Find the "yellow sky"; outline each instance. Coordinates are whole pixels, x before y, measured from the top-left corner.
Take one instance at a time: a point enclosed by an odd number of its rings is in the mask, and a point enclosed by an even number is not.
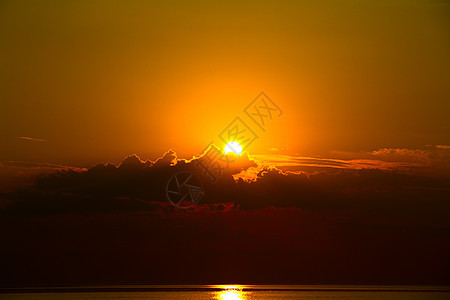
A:
[[[245,116],[243,109],[263,90],[283,111],[283,115],[269,124],[265,133],[247,119],[259,137],[248,149],[250,153],[264,153],[270,148],[286,149],[287,154],[325,155],[335,151],[359,152],[387,148],[419,148],[425,145],[449,145],[450,115],[450,4],[446,1],[267,1],[117,1],[3,1],[0,5],[0,160],[37,161],[85,166],[100,161],[116,161],[132,153],[151,159],[171,148],[184,155],[197,154],[237,116]]]

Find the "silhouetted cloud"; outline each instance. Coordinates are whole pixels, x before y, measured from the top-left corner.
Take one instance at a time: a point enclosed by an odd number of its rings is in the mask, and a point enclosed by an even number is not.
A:
[[[56,172],[62,170],[67,170],[69,169],[77,171],[87,170],[86,169],[69,166],[48,163],[36,162],[10,161],[0,161],[0,192],[7,192],[18,188],[29,187],[33,185],[38,177],[41,177],[47,174]]]
[[[416,162],[407,163],[372,160],[347,160],[294,157],[285,155],[259,156],[254,157],[270,161],[269,165],[250,158],[246,152],[241,156],[230,155],[223,159],[216,159],[217,165],[206,167],[219,149],[212,145],[204,154],[189,160],[179,159],[174,151],[170,150],[155,161],[142,160],[136,155],[127,156],[119,165],[109,163],[96,165],[88,169],[61,168],[63,166],[51,165],[57,170],[38,178],[32,187],[3,194],[1,198],[6,199],[9,204],[5,211],[13,211],[19,213],[27,213],[26,206],[33,207],[33,213],[66,212],[138,211],[155,209],[155,203],[167,203],[165,190],[168,180],[175,174],[181,172],[190,172],[200,178],[206,194],[201,200],[201,204],[222,204],[232,203],[234,207],[247,210],[271,206],[280,207],[293,207],[324,210],[333,207],[357,207],[367,205],[390,205],[390,201],[407,204],[416,201],[440,201],[450,195],[448,180],[438,177],[422,176],[402,172],[402,166],[415,166]],[[389,149],[378,150],[376,155],[394,157],[430,157],[419,151],[415,152]],[[290,170],[288,166],[309,167],[308,171]],[[16,166],[33,166],[32,163],[10,163]],[[211,171],[216,171],[217,182],[212,181]],[[41,201],[45,198],[45,206]]]
[[[277,161],[311,165],[308,171],[290,171],[276,165],[267,165],[246,155],[220,160],[222,173],[214,183],[201,165],[207,164],[217,149],[212,146],[199,157],[179,159],[174,151],[168,151],[155,161],[143,160],[135,155],[128,156],[120,164],[104,163],[85,169],[17,162],[2,163],[2,168],[54,168],[50,173],[42,175],[32,184],[13,191],[0,193],[0,233],[3,243],[0,249],[0,256],[9,258],[3,261],[0,277],[3,284],[9,284],[202,283],[238,282],[242,283],[403,284],[447,284],[450,277],[449,238],[450,184],[445,177],[410,174],[394,168],[384,170],[378,160],[372,161],[371,168],[355,168],[356,163],[344,160],[303,158],[280,156]],[[198,206],[186,210],[176,209],[166,200],[165,185],[174,174],[185,171],[193,173],[201,179],[205,193]],[[412,154],[406,151],[381,151],[385,155]]]

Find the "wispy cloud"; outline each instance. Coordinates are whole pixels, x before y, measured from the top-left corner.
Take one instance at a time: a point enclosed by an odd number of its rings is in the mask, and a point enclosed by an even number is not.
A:
[[[51,163],[40,162],[36,162],[16,161],[0,161],[0,168],[3,167],[8,167],[29,168],[39,168],[60,169],[79,169],[79,168],[72,166],[55,164]]]
[[[386,171],[393,171],[406,174],[416,174],[449,179],[450,161],[450,146],[446,145],[427,145],[426,149],[385,148],[372,151],[355,153],[349,152],[333,151],[334,158],[306,157],[293,155],[281,154],[250,155],[257,163],[259,168],[251,168],[234,176],[235,178],[242,178],[248,180],[256,180],[262,168],[273,167],[284,172],[289,172],[294,173],[303,172],[307,174],[324,171],[332,173],[343,169],[351,170],[376,169]]]
[[[36,138],[31,137],[27,137],[23,136],[22,137],[18,137],[18,139],[31,141],[40,142],[45,142],[48,140]]]
[[[440,149],[449,150],[450,150],[450,146],[448,145],[436,145],[436,148]]]
[[[316,168],[355,169],[373,168],[385,170],[391,170],[404,167],[415,167],[424,166],[424,163],[414,162],[390,162],[382,160],[374,159],[330,159],[306,157],[305,157],[276,154],[274,155],[252,155],[251,157],[262,163],[263,166],[273,165],[279,168],[294,167],[312,167]]]

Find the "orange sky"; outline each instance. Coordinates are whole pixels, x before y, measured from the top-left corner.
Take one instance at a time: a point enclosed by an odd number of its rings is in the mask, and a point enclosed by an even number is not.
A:
[[[374,1],[370,4],[357,1],[332,2],[300,1],[259,1],[195,2],[141,1],[3,1],[0,5],[0,161],[36,161],[85,167],[100,161],[118,161],[133,152],[144,158],[153,159],[170,148],[185,156],[198,154],[237,116],[245,117],[244,108],[263,90],[283,111],[283,115],[269,124],[265,133],[247,119],[259,137],[247,150],[251,153],[265,154],[271,148],[285,149],[284,154],[307,156],[332,156],[339,152],[350,153],[373,151],[384,148],[421,148],[427,145],[448,145],[450,118],[450,45],[449,22],[450,5],[445,1]]]

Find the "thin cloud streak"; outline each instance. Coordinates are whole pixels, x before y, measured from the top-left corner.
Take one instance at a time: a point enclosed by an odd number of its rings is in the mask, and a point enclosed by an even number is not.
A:
[[[21,136],[23,137],[18,137],[18,139],[30,141],[41,142],[46,142],[49,140],[44,139],[29,137]]]
[[[426,163],[404,162],[389,162],[381,160],[369,159],[354,159],[350,160],[336,159],[328,159],[305,157],[282,155],[276,154],[278,155],[250,155],[254,158],[266,166],[273,165],[280,168],[287,167],[314,167],[321,168],[356,169],[373,168],[385,170],[394,170],[399,168],[412,167],[417,167],[426,166]]]

